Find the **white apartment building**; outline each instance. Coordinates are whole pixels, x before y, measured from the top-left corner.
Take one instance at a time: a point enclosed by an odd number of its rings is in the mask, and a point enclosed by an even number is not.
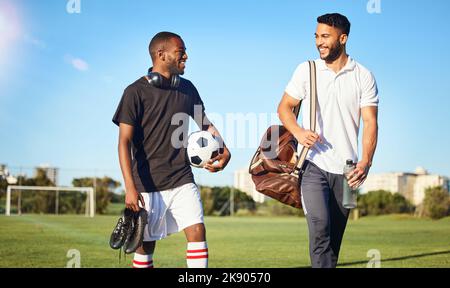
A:
[[[361,193],[366,193],[370,191],[381,190],[385,190],[394,193],[400,193],[414,205],[418,205],[422,203],[425,196],[425,190],[430,187],[434,187],[438,186],[443,187],[449,190],[450,186],[449,178],[444,176],[433,174],[429,174],[423,167],[418,167],[414,173],[397,172],[393,173],[389,173],[369,174],[365,182],[361,188]]]
[[[51,166],[47,164],[43,164],[36,168],[44,170],[48,179],[49,179],[57,186],[58,186],[59,174],[59,168],[53,167],[49,167]]]
[[[265,200],[266,196],[263,194],[258,192],[255,188],[255,186],[251,178],[251,176],[248,172],[248,168],[237,170],[234,173],[234,187],[240,190],[250,196],[255,202],[259,203],[263,203]]]

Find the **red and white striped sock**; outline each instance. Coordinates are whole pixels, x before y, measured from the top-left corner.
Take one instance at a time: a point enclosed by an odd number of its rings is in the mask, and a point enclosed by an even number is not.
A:
[[[134,254],[133,264],[133,268],[154,268],[153,265],[153,259],[152,261],[153,254],[146,255],[142,255],[137,253]]]
[[[187,248],[187,264],[188,268],[207,268],[208,266],[208,253],[207,242],[189,242]]]

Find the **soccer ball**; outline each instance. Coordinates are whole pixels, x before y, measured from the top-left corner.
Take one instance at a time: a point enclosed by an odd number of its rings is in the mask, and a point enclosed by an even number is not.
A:
[[[188,139],[187,150],[187,154],[191,165],[195,167],[200,168],[204,167],[207,162],[218,155],[220,147],[219,142],[210,132],[204,131],[199,131],[191,134]]]

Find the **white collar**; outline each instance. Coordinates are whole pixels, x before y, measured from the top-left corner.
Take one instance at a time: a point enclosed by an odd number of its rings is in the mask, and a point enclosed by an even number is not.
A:
[[[345,71],[349,71],[353,70],[356,66],[356,63],[349,55],[347,63],[338,73],[335,74],[338,74]],[[328,70],[332,71],[326,64],[324,60],[320,59],[317,59],[316,61],[318,65],[318,69],[321,70]]]

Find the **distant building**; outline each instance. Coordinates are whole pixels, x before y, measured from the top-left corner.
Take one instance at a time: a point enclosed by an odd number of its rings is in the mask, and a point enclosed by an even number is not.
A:
[[[5,164],[0,164],[0,179],[2,180],[6,180],[9,185],[13,185],[17,184],[18,178],[17,180],[17,176],[13,176],[8,169],[8,166]]]
[[[234,187],[242,191],[251,197],[255,202],[259,203],[263,203],[265,200],[266,196],[263,194],[258,192],[255,188],[255,186],[251,178],[251,175],[248,173],[248,169],[242,169],[240,170],[236,170],[234,173]]]
[[[47,164],[43,164],[36,168],[36,170],[41,169],[45,171],[47,178],[53,182],[57,187],[58,185],[59,168],[53,167],[49,167],[51,166]]]
[[[425,190],[430,187],[440,186],[450,191],[450,182],[448,177],[437,175],[430,175],[423,167],[418,167],[414,173],[402,173],[404,172],[391,173],[369,174],[365,182],[361,188],[362,193],[366,193],[370,191],[383,190],[389,191],[393,193],[400,193],[414,205],[419,205],[422,203],[425,196]]]

